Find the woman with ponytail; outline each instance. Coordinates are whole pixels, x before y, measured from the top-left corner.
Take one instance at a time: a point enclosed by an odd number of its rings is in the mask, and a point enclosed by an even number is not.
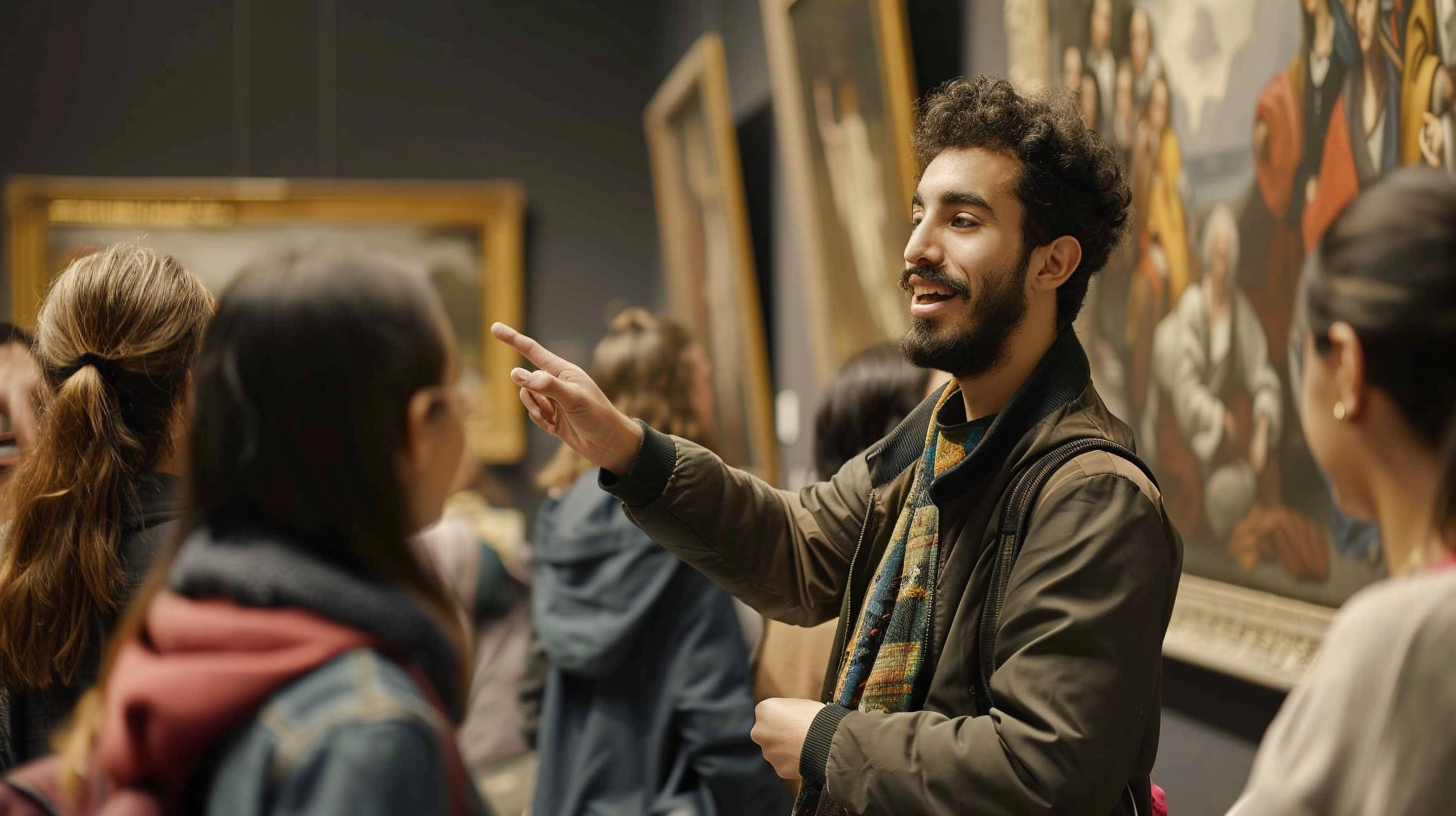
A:
[[[1300,414],[1311,452],[1328,475],[1342,511],[1378,523],[1386,563],[1394,577],[1355,596],[1339,613],[1310,672],[1289,698],[1262,743],[1247,789],[1229,816],[1435,816],[1456,813],[1456,687],[1450,677],[1456,649],[1456,413],[1456,181],[1442,170],[1406,169],[1389,174],[1354,200],[1324,235],[1306,269],[1301,302],[1306,320]]]
[[[43,377],[37,394],[42,414],[36,439],[13,472],[3,495],[4,532],[0,542],[0,687],[5,693],[10,730],[0,747],[7,765],[46,753],[48,738],[70,713],[83,689],[95,681],[103,644],[125,603],[141,582],[175,518],[177,439],[184,427],[190,374],[214,301],[202,283],[171,257],[135,245],[117,244],[75,261],[56,279],[42,307],[33,349]]]

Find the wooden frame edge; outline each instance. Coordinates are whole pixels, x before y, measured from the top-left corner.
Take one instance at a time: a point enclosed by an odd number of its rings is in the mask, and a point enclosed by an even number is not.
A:
[[[212,178],[147,178],[73,177],[18,175],[6,180],[7,261],[11,279],[12,321],[32,329],[48,282],[43,271],[46,267],[46,232],[50,222],[50,202],[67,199],[91,200],[226,201],[232,203],[355,202],[372,198],[404,204],[412,199],[433,198],[462,204],[458,224],[479,227],[483,239],[482,259],[486,267],[481,293],[481,349],[483,373],[489,378],[514,366],[513,351],[489,339],[489,321],[498,320],[520,326],[524,315],[524,186],[516,180],[454,181],[334,179]],[[524,410],[518,406],[514,385],[486,381],[490,413],[499,419],[488,428],[474,423],[467,428],[472,449],[486,463],[520,462],[527,446]]]
[[[733,266],[736,271],[736,294],[744,311],[745,348],[750,374],[747,424],[750,428],[752,455],[767,481],[778,482],[781,478],[778,447],[773,411],[773,390],[764,329],[765,323],[754,260],[752,239],[724,48],[719,34],[712,31],[700,37],[672,70],[643,113],[653,171],[653,181],[664,266],[678,264],[666,227],[675,218],[668,205],[669,191],[666,175],[671,163],[665,155],[671,144],[668,132],[672,116],[697,93],[703,96],[712,149],[723,160],[723,187],[733,240]]]
[[[760,0],[769,64],[779,155],[779,168],[787,181],[787,190],[805,273],[805,284],[814,292],[828,292],[827,261],[824,254],[824,239],[814,215],[828,210],[816,199],[808,114],[800,102],[802,82],[789,11],[795,0]],[[832,336],[827,298],[811,298],[808,312],[816,381],[822,385],[836,369],[833,346],[823,340]]]
[[[907,219],[919,169],[913,145],[917,114],[915,107],[917,94],[906,0],[876,0],[877,19],[883,39],[879,56],[889,117],[894,135],[897,163],[900,169],[901,204]],[[887,202],[892,208],[895,202]]]
[[[1318,654],[1324,637],[1336,613],[1335,609],[1192,575],[1183,575],[1164,645],[1164,655],[1272,689],[1287,691],[1299,681]]]

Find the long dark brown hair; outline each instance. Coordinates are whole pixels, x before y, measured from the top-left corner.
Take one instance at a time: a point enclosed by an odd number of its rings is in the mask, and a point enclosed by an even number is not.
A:
[[[38,397],[42,412],[35,446],[24,454],[6,486],[2,505],[7,527],[0,549],[0,684],[13,691],[75,682],[87,656],[95,651],[124,599],[125,577],[119,551],[123,514],[137,503],[136,486],[140,477],[158,468],[170,454],[191,368],[215,301],[205,287],[173,257],[131,244],[117,244],[73,262],[54,282],[41,309],[33,350],[44,376]]]
[[[1329,227],[1306,267],[1302,303],[1316,349],[1323,354],[1331,350],[1330,329],[1337,321],[1351,325],[1360,341],[1368,382],[1388,395],[1421,443],[1445,454],[1436,522],[1449,541],[1456,540],[1456,412],[1456,382],[1451,361],[1456,358],[1456,181],[1443,171],[1429,168],[1407,168],[1393,171],[1357,197]]]
[[[687,353],[696,343],[690,332],[675,320],[637,308],[624,310],[612,323],[608,333],[595,348],[589,373],[608,399],[622,412],[664,432],[683,437],[711,448],[714,442],[707,424],[709,418],[701,416],[694,399],[696,376],[692,360]],[[538,477],[538,485],[545,490],[563,490],[571,486],[591,465],[564,444]]]

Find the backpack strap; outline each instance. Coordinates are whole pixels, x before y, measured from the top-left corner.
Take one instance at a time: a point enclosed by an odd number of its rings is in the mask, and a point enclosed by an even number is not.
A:
[[[987,591],[978,640],[980,660],[979,677],[975,695],[981,711],[988,714],[994,704],[990,689],[990,679],[997,667],[995,663],[995,647],[1000,615],[1006,596],[1013,567],[1021,549],[1038,497],[1053,475],[1075,459],[1090,452],[1102,451],[1125,460],[1136,466],[1156,490],[1156,478],[1148,467],[1134,452],[1119,444],[1101,437],[1086,437],[1072,440],[1058,446],[1024,469],[1014,481],[1002,506],[1002,514],[996,542],[997,550],[991,581]]]

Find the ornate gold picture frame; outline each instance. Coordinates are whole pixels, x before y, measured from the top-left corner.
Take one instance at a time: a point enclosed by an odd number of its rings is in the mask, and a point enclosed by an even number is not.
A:
[[[518,462],[525,454],[524,410],[508,377],[516,358],[504,345],[488,341],[488,326],[496,320],[519,326],[523,312],[524,191],[515,181],[458,182],[370,181],[203,178],[149,179],[21,176],[10,179],[6,188],[6,236],[14,322],[32,328],[49,281],[72,259],[94,247],[122,240],[138,242],[171,253],[217,292],[251,258],[282,244],[319,239],[346,239],[371,245],[426,273],[440,294],[459,341],[462,377],[472,402],[467,429],[472,450],[486,463]]]

